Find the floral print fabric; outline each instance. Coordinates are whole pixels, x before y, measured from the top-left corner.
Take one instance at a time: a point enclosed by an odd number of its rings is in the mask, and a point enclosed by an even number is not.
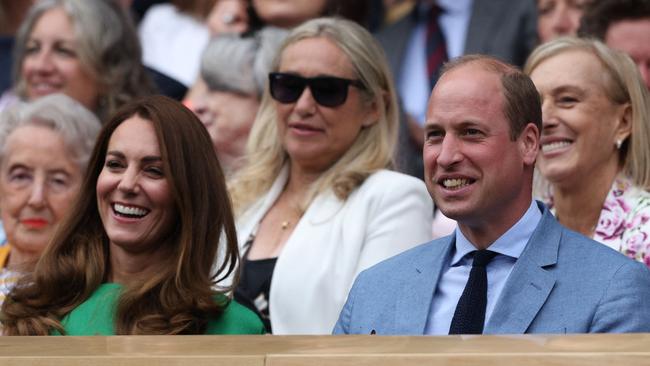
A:
[[[629,178],[619,175],[615,180],[606,198],[596,227],[594,231],[593,239],[602,243],[616,250],[633,259],[640,261],[650,268],[650,193],[633,185]],[[552,197],[546,197],[553,214],[552,203]]]

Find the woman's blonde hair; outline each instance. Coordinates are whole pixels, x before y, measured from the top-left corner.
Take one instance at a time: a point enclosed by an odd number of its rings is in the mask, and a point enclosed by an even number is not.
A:
[[[635,64],[628,55],[610,48],[598,40],[572,37],[561,37],[537,47],[529,57],[523,70],[528,75],[545,60],[564,52],[581,51],[594,55],[601,63],[603,70],[603,86],[605,93],[614,104],[622,104],[629,103],[631,107],[631,119],[632,127],[630,136],[623,143],[620,149],[620,157],[624,173],[631,178],[634,184],[645,189],[650,189],[650,99],[646,88]]]
[[[379,117],[377,122],[362,129],[351,147],[313,183],[307,196],[301,204],[303,211],[316,195],[331,188],[339,199],[344,200],[371,174],[378,170],[392,166],[392,157],[397,138],[398,116],[396,93],[386,59],[382,49],[369,32],[354,22],[337,18],[319,18],[304,23],[292,31],[281,46],[271,67],[271,71],[278,71],[282,53],[288,46],[305,39],[323,37],[334,43],[349,58],[357,77],[363,85],[362,96],[366,103],[376,105]],[[275,107],[275,101],[271,98],[267,85],[263,95],[261,105],[251,131],[247,146],[247,163],[229,184],[230,191],[236,213],[241,213],[271,187],[274,181],[289,158],[282,145],[282,141],[278,131],[278,119]]]

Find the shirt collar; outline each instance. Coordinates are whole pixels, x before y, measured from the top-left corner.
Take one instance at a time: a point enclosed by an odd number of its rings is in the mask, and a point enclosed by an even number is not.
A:
[[[461,16],[469,16],[473,4],[473,0],[437,0],[437,5],[441,11],[440,15]],[[416,7],[415,8],[413,14],[415,20],[418,21],[424,22],[428,20],[428,16],[432,5],[425,2]]]
[[[514,258],[519,258],[532,234],[541,220],[542,216],[540,209],[533,199],[528,209],[518,222],[509,229],[500,237],[489,246],[489,250]],[[456,226],[455,233],[455,251],[450,264],[452,266],[456,265],[469,253],[477,249],[462,233],[460,229]]]
[[[473,0],[437,0],[438,6],[446,13],[467,13],[471,11],[472,4]]]

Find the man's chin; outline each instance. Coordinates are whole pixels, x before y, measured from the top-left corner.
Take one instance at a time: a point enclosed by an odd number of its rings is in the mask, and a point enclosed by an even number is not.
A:
[[[454,206],[455,207],[443,206],[436,206],[437,210],[438,208],[442,214],[448,218],[452,219],[456,221],[462,221],[462,219],[469,216],[472,211],[466,208]]]

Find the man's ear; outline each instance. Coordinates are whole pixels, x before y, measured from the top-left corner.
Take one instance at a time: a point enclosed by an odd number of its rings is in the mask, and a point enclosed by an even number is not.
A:
[[[520,146],[523,161],[527,165],[534,165],[540,148],[540,130],[535,124],[531,122],[526,125],[518,138]]]

